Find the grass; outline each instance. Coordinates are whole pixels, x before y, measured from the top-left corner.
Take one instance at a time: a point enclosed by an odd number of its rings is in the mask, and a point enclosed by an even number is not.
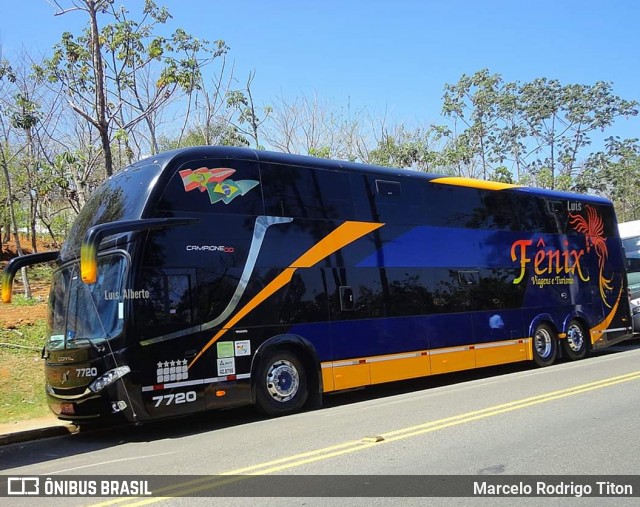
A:
[[[27,298],[23,294],[18,294],[13,296],[11,302],[13,304],[16,306],[34,306],[38,305],[42,303],[42,299],[37,297]]]
[[[15,422],[48,415],[49,411],[46,402],[44,383],[44,362],[41,358],[41,350],[46,332],[46,324],[45,320],[39,320],[35,324],[18,326],[14,329],[0,329],[0,386],[0,423]]]
[[[0,423],[17,422],[50,414],[46,402],[44,375],[44,362],[41,358],[41,350],[44,344],[47,331],[46,319],[37,317],[43,313],[35,306],[46,305],[46,297],[55,263],[48,263],[28,267],[27,271],[32,291],[38,296],[27,300],[22,294],[22,277],[19,271],[15,276],[12,303],[12,314],[5,313],[0,330]],[[6,315],[15,315],[15,319],[11,318],[7,320]],[[5,266],[6,262],[0,262],[0,268]],[[13,248],[11,243],[3,247]],[[3,276],[0,271],[0,284]],[[0,313],[5,309],[0,307]]]

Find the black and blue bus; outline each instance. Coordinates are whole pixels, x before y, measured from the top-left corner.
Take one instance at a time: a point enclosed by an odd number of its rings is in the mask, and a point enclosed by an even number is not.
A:
[[[49,407],[61,418],[80,423],[101,420],[113,415],[135,423],[211,409],[254,404],[268,415],[280,415],[320,405],[324,393],[411,378],[521,361],[550,365],[558,359],[575,360],[632,336],[624,256],[613,206],[604,198],[354,163],[228,147],[195,147],[164,153],[133,164],[100,185],[81,212],[60,251],[16,258],[7,266],[3,287],[3,301],[10,301],[13,276],[20,267],[53,259],[57,264],[50,291],[49,332],[43,352]]]

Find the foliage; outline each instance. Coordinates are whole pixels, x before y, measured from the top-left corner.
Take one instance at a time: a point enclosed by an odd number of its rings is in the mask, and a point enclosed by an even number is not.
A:
[[[605,151],[599,151],[590,155],[585,162],[583,170],[576,180],[574,190],[581,192],[594,192],[607,197],[615,202],[619,221],[624,221],[640,219],[640,146],[637,139],[626,139],[622,140],[617,137],[608,137],[606,141]]]
[[[159,139],[159,146],[162,151],[192,146],[213,145],[246,147],[249,146],[249,142],[234,126],[220,122],[208,127],[200,128],[192,128],[181,138],[171,138],[164,136]]]
[[[271,106],[266,106],[259,108],[255,105],[252,89],[252,83],[255,77],[255,72],[250,72],[245,89],[239,90],[228,90],[226,97],[228,106],[237,110],[238,113],[237,120],[230,122],[236,131],[251,138],[256,149],[265,149],[260,143],[259,134],[260,128],[272,112]]]
[[[472,160],[477,159],[482,170],[481,177],[486,178],[497,165],[504,166],[505,162],[511,163],[518,179],[549,188],[569,188],[579,168],[580,157],[591,143],[591,135],[596,131],[603,131],[612,126],[617,118],[638,115],[637,101],[622,99],[614,94],[611,83],[600,81],[592,85],[574,84],[563,85],[556,79],[539,78],[526,83],[506,83],[499,74],[490,74],[486,68],[471,76],[463,75],[456,85],[447,84],[445,88],[443,114],[454,120],[453,140],[448,155],[451,161],[471,165]]]
[[[410,131],[402,124],[393,135],[385,130],[375,149],[369,152],[369,163],[385,166],[417,169],[423,171],[436,171],[435,166],[439,158],[438,153],[430,148],[432,142],[433,130],[423,131],[419,129]]]
[[[109,0],[69,0],[57,15],[81,10],[88,23],[80,33],[64,32],[48,57],[34,64],[34,75],[12,62],[0,58],[0,165],[4,184],[0,186],[0,224],[5,239],[9,228],[29,231],[30,241],[45,230],[57,248],[90,194],[106,176],[133,161],[157,151],[204,144],[248,146],[438,173],[599,194],[615,201],[620,219],[639,218],[640,203],[637,191],[640,161],[638,140],[609,137],[602,152],[591,149],[596,136],[606,136],[618,119],[638,114],[638,103],[616,96],[611,83],[567,84],[545,76],[526,82],[506,82],[501,75],[483,69],[444,86],[442,113],[448,124],[413,127],[401,122],[395,124],[349,107],[338,107],[315,97],[279,98],[274,106],[258,103],[253,70],[241,86],[224,65],[229,49],[223,40],[211,42],[193,36],[180,27],[171,27],[171,13],[150,0],[135,14]],[[32,60],[27,54],[17,61]]]
[[[171,18],[166,8],[160,8],[151,0],[146,0],[140,20],[129,19],[129,12],[125,7],[117,8],[109,1],[95,2],[91,0],[82,0],[78,8],[86,12],[89,18],[88,26],[78,36],[65,32],[54,49],[53,55],[35,68],[38,75],[52,85],[60,93],[65,95],[72,110],[96,129],[100,137],[107,177],[114,172],[110,145],[115,141],[122,143],[128,162],[136,156],[129,136],[138,123],[145,122],[150,136],[149,147],[153,153],[157,147],[155,128],[152,118],[180,92],[190,93],[201,84],[201,69],[214,59],[224,54],[228,49],[224,41],[209,42],[195,38],[179,27],[168,38],[158,34],[157,30]],[[106,16],[112,20],[100,29],[97,22]],[[151,72],[157,76],[153,81],[148,80]]]

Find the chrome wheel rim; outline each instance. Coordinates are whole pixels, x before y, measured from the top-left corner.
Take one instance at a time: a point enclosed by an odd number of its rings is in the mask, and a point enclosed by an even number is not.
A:
[[[289,361],[282,359],[271,364],[266,374],[266,382],[267,390],[273,399],[279,402],[286,402],[292,399],[298,391],[300,383],[300,379],[299,374],[295,366]]]
[[[584,336],[580,326],[574,324],[569,327],[567,334],[567,342],[570,348],[574,352],[579,352],[584,345]]]
[[[537,330],[534,339],[534,346],[537,353],[539,357],[544,358],[549,357],[552,351],[552,337],[548,330],[542,328]]]

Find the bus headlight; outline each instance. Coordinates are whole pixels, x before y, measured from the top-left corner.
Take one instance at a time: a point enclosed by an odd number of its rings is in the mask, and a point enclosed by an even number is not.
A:
[[[105,373],[99,377],[94,380],[89,386],[89,388],[92,392],[97,393],[112,384],[119,379],[131,371],[129,366],[120,366]]]

